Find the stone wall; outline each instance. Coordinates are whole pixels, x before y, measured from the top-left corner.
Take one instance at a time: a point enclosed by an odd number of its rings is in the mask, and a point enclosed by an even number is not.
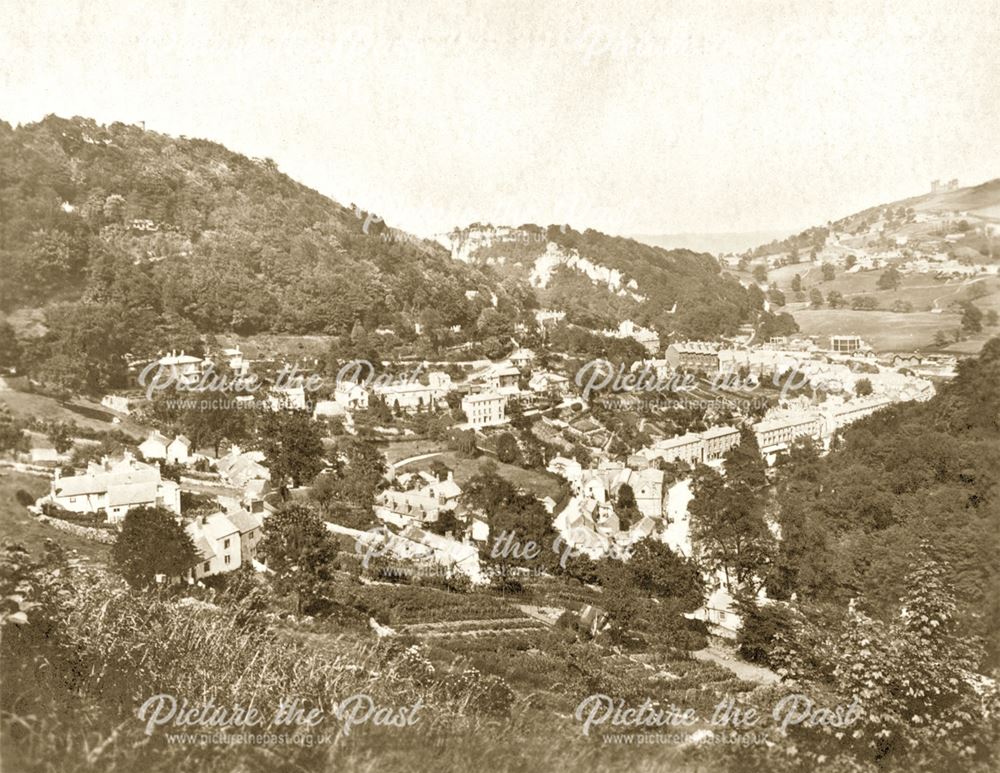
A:
[[[52,525],[56,528],[75,535],[76,536],[105,544],[113,544],[116,540],[116,533],[107,530],[84,526],[48,516],[40,513],[37,517],[40,522]]]

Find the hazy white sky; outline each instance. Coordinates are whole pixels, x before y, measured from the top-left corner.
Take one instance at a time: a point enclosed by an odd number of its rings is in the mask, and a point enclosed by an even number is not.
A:
[[[283,171],[345,204],[355,202],[398,226],[426,235],[477,220],[499,223],[562,222],[624,234],[800,228],[877,203],[923,192],[933,177],[957,177],[965,184],[1000,176],[1000,0],[872,2],[545,2],[232,2],[181,0],[135,3],[3,0],[0,27],[0,117],[13,123],[34,121],[49,113],[138,122],[158,131],[208,138],[249,155],[272,157]]]

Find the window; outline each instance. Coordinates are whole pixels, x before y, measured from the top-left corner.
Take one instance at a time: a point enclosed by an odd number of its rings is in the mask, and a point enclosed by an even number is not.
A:
[[[230,545],[230,538],[229,540],[228,538],[224,540],[224,549],[228,549]]]
[[[210,562],[205,562],[203,565],[203,571],[207,573],[208,572],[210,571]]]
[[[229,555],[226,555],[224,558],[224,562],[227,566],[228,565],[231,563],[231,559]]]

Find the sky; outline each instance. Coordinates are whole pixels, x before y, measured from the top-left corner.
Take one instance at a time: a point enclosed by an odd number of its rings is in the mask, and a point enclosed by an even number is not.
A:
[[[430,236],[470,222],[564,224],[619,234],[796,230],[927,190],[931,179],[956,177],[965,185],[1000,177],[1000,0],[676,2],[363,2],[153,0],[143,3],[4,0],[0,37],[0,118],[15,124],[37,121],[48,113],[134,123],[165,133],[210,139],[247,155],[273,158],[285,173],[346,205],[354,203],[413,233]]]

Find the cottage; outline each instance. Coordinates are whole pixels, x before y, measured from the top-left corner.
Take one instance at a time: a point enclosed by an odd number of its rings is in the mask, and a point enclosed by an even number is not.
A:
[[[334,401],[347,410],[367,410],[369,402],[369,392],[367,388],[355,382],[346,381],[337,383],[334,394]]]
[[[189,523],[185,527],[192,540],[199,555],[199,561],[191,570],[191,578],[198,580],[209,575],[233,571],[239,568],[243,559],[240,528],[222,512],[209,515],[200,516]]]
[[[170,439],[158,431],[153,430],[143,442],[138,447],[140,452],[145,459],[152,460],[166,460],[168,447],[171,442]]]
[[[169,444],[166,449],[166,460],[168,464],[174,464],[187,465],[194,459],[190,453],[192,443],[187,437],[182,434],[177,436]]]
[[[160,506],[179,515],[181,511],[180,488],[174,481],[162,479],[159,467],[138,461],[127,451],[121,460],[113,462],[106,457],[99,463],[89,463],[86,474],[62,477],[58,473],[52,482],[49,498],[54,504],[71,512],[105,512],[110,523],[119,523],[132,508]]]

